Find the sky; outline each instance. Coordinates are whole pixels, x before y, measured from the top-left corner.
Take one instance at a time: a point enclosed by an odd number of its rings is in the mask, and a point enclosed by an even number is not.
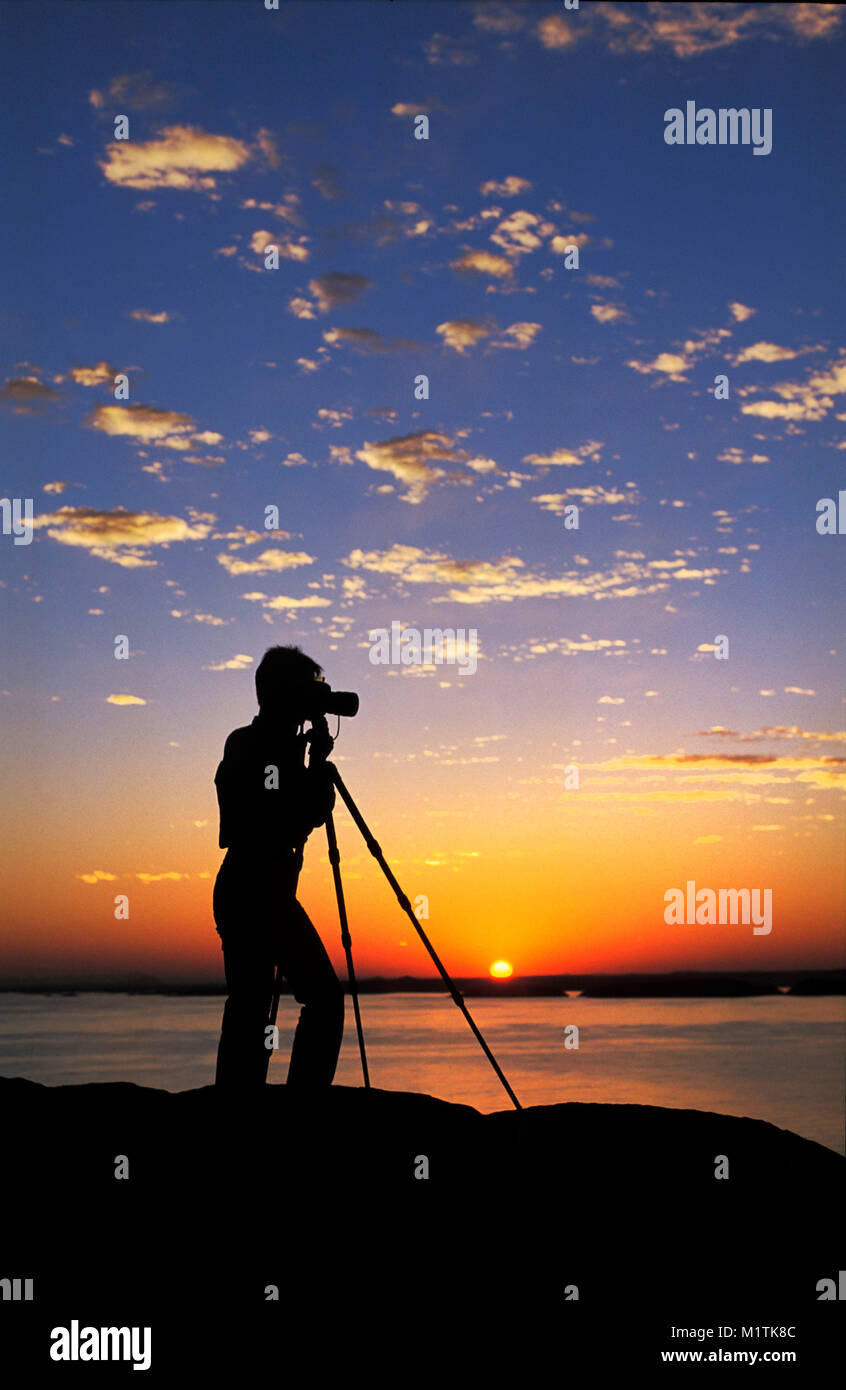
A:
[[[3,180],[0,415],[4,498],[32,501],[31,543],[18,543],[7,518],[1,538],[3,654],[3,871],[6,901],[0,979],[142,972],[170,980],[223,977],[210,897],[220,857],[213,776],[228,732],[254,716],[254,669],[267,645],[297,642],[322,665],[332,686],[360,693],[361,713],[341,726],[335,761],[450,973],[481,976],[499,959],[520,973],[841,967],[845,963],[843,534],[820,534],[818,503],[845,488],[846,350],[843,339],[843,11],[834,5],[461,3],[98,3],[1,4]],[[431,975],[434,968],[342,808],[336,814],[357,973]],[[771,931],[742,923],[666,922],[667,892],[695,887],[772,891]],[[772,145],[667,142],[665,113],[686,107],[770,111]],[[374,664],[375,632],[392,627],[465,630],[476,663]],[[307,848],[300,897],[345,973],[324,838],[317,830]]]

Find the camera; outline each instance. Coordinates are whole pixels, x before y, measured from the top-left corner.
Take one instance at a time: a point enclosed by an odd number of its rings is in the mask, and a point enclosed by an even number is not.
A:
[[[308,687],[303,704],[303,716],[307,719],[329,715],[352,717],[359,712],[359,698],[356,693],[348,691],[334,691],[326,680],[317,678]]]

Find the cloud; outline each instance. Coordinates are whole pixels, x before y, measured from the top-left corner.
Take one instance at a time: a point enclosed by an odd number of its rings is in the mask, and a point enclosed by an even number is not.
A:
[[[165,311],[151,311],[143,309],[137,309],[129,312],[128,316],[135,320],[157,325],[167,323],[172,321],[174,316]]]
[[[431,460],[464,461],[467,456],[465,451],[455,448],[450,436],[434,431],[421,431],[379,442],[366,442],[355,456],[373,470],[390,474],[408,487],[401,499],[414,504],[423,501],[430,486],[448,476],[444,470],[432,466]]]
[[[331,606],[331,600],[315,595],[298,598],[280,595],[271,597],[259,592],[252,592],[241,596],[244,600],[261,603],[263,608],[273,611],[295,610]]]
[[[49,494],[62,494],[70,484],[67,480],[58,480],[44,484],[43,491]]]
[[[735,446],[731,446],[725,448],[718,456],[718,460],[738,465],[745,462],[760,463],[765,463],[770,461],[769,456],[757,453],[748,456],[743,450]]]
[[[808,740],[818,742],[839,742],[846,743],[846,730],[836,731],[824,731],[808,730],[798,726],[767,726],[746,735],[718,725],[709,729],[699,731],[699,736],[704,737],[720,736],[734,739],[741,742],[780,740]]]
[[[143,698],[128,694],[111,694],[106,697],[106,702],[114,705],[123,706],[137,706],[146,705],[147,702]]]
[[[316,558],[304,552],[288,552],[277,550],[265,550],[253,560],[242,560],[228,553],[219,554],[216,560],[234,577],[249,573],[266,573],[277,572],[314,563]]]
[[[336,166],[320,164],[315,167],[312,184],[326,201],[335,201],[345,196],[346,191],[342,185],[341,172]]]
[[[567,489],[563,493],[540,494],[530,500],[546,511],[556,515],[563,515],[566,507],[576,501],[581,505],[636,505],[639,500],[635,487],[629,484],[627,491],[611,490],[598,485],[581,488],[575,487]]]
[[[741,405],[741,413],[764,418],[815,421],[822,420],[834,407],[833,397],[846,392],[846,350],[842,349],[838,357],[822,369],[810,373],[804,382],[785,382],[769,388],[780,400],[766,400]]]
[[[614,792],[606,788],[593,794],[600,800],[709,801],[741,801],[751,805],[762,799],[759,787],[800,791],[809,786],[822,790],[843,790],[846,771],[846,757],[788,757],[747,754],[710,755],[690,754],[666,755],[625,755],[597,764],[582,764],[586,769],[604,774],[641,773],[649,777],[664,776],[682,787],[677,791],[666,789]],[[710,783],[711,790],[702,789]]]
[[[527,22],[524,16],[516,11],[511,5],[493,0],[484,0],[474,5],[473,25],[486,32],[502,34],[514,33],[522,29]]]
[[[457,40],[449,35],[437,32],[422,46],[428,62],[433,65],[463,67],[475,64],[478,60],[478,55],[466,42]]]
[[[243,654],[239,654],[230,659],[204,666],[202,669],[207,671],[240,670],[245,669],[254,662],[251,656]]]
[[[322,334],[324,341],[331,346],[348,345],[359,353],[381,355],[420,348],[420,344],[412,340],[402,339],[387,339],[375,330],[370,328],[341,328],[333,327]],[[315,363],[304,370],[316,370],[319,364]],[[298,359],[301,366],[307,359]]]
[[[353,413],[352,409],[347,409],[341,410],[330,408],[319,408],[317,411],[317,417],[321,424],[327,425],[333,428],[342,428],[346,422],[353,418]],[[318,424],[317,428],[321,428]]]
[[[75,877],[86,884],[95,885],[101,881],[116,881],[117,875],[99,869],[95,869],[88,873],[80,873],[75,875]]]
[[[738,302],[731,302],[728,307],[735,321],[739,322],[743,322],[758,312],[758,310]]]
[[[433,598],[433,602],[463,603],[472,605],[532,598],[589,597],[597,600],[605,598],[625,598],[660,592],[669,587],[669,580],[704,579],[711,582],[723,571],[716,569],[694,571],[686,569],[683,560],[634,562],[622,561],[604,571],[578,568],[551,575],[527,570],[524,561],[518,557],[506,555],[495,560],[459,561],[442,552],[425,550],[397,543],[383,551],[354,550],[341,563],[350,568],[388,575],[396,582],[431,585],[445,588],[446,592]]]
[[[573,247],[580,249],[589,243],[591,239],[587,233],[570,234],[553,236],[550,242],[550,248],[555,254],[566,255]]]
[[[445,346],[449,347],[461,354],[486,337],[490,337],[495,330],[491,322],[483,322],[473,319],[465,318],[446,321],[436,327],[436,331],[443,339]]]
[[[211,134],[197,127],[175,125],[163,129],[158,138],[147,142],[131,141],[112,142],[106,146],[106,158],[98,162],[107,181],[118,186],[144,190],[163,188],[208,192],[217,187],[216,174],[234,172],[250,160],[250,151],[245,143],[233,137]]]
[[[330,272],[324,276],[318,277],[309,281],[309,289],[315,299],[320,312],[325,313],[339,305],[354,301],[373,285],[373,281],[363,275],[338,272]]]
[[[596,303],[591,306],[590,311],[592,315],[598,322],[603,323],[614,322],[622,319],[625,320],[630,317],[627,310],[622,306],[605,303]]]
[[[542,45],[547,49],[554,50],[560,50],[573,46],[579,39],[579,31],[559,14],[550,14],[538,22],[535,32]]]
[[[521,461],[539,466],[579,466],[589,459],[595,462],[599,460],[600,452],[603,446],[601,442],[591,440],[581,445],[575,450],[560,448],[547,455],[531,454],[523,457]]]
[[[164,108],[172,104],[175,96],[175,89],[168,84],[154,81],[151,72],[147,71],[123,74],[114,77],[109,84],[108,91],[110,103],[118,111],[127,110],[151,110],[157,108]],[[103,92],[95,90],[89,93],[89,103],[98,110],[107,103]]]
[[[822,4],[740,4],[680,3],[676,0],[665,3],[650,3],[634,7],[608,4],[599,8],[598,13],[605,26],[605,36],[610,50],[615,53],[648,53],[661,48],[669,48],[677,58],[687,59],[761,37],[774,40],[792,37],[801,41],[833,36],[841,22],[837,6]]]
[[[535,322],[517,322],[504,329],[501,338],[492,342],[490,347],[510,349],[524,349],[532,345],[538,335],[542,330],[542,325]]]
[[[158,563],[147,555],[152,547],[180,541],[205,539],[209,534],[213,517],[195,512],[189,521],[180,517],[134,512],[119,508],[109,511],[85,507],[66,506],[53,513],[37,515],[34,519],[33,528],[46,528],[48,537],[62,544],[88,549],[92,555],[127,568],[149,567]]]
[[[464,252],[451,263],[451,268],[458,273],[477,273],[498,279],[510,279],[513,275],[513,269],[511,263],[503,256],[483,250],[474,251],[469,250]]]
[[[161,441],[172,437],[190,434],[197,423],[191,416],[180,412],[137,404],[96,406],[88,420],[89,426],[112,436],[128,436],[145,441]]]
[[[687,380],[685,375],[691,368],[692,364],[684,355],[663,352],[650,362],[631,360],[627,361],[626,365],[638,372],[644,374],[652,374],[657,373],[665,375],[669,380],[676,382],[683,382]]]
[[[529,180],[514,175],[510,175],[500,181],[490,180],[480,185],[480,191],[483,197],[514,197],[531,191],[533,186]]]
[[[772,343],[762,341],[751,345],[743,349],[732,359],[733,365],[737,366],[749,361],[773,362],[793,359],[799,355],[798,351],[788,348],[784,348]]]
[[[60,393],[41,383],[35,375],[8,379],[0,390],[0,405],[5,404],[16,414],[34,414],[59,398]]]
[[[283,235],[263,230],[258,230],[253,233],[249,243],[250,249],[258,255],[264,256],[269,247],[275,247],[283,258],[301,262],[309,259],[308,238],[301,235],[297,241],[287,233]],[[241,261],[250,268],[254,268],[251,262]],[[227,248],[222,248],[222,252],[226,253]]]
[[[89,367],[73,367],[69,369],[69,374],[75,383],[88,387],[113,382],[118,370],[102,360],[96,365]]]
[[[129,437],[145,443],[154,442],[157,447],[185,452],[199,445],[216,445],[222,441],[222,435],[215,431],[195,431],[196,421],[189,415],[175,411],[138,404],[96,406],[87,419],[85,424],[108,435]],[[221,458],[194,458],[192,462],[216,464],[225,461]]]
[[[552,237],[556,231],[554,225],[543,220],[535,214],[526,210],[516,210],[499,222],[489,239],[512,257],[530,253],[542,246],[544,237]]]

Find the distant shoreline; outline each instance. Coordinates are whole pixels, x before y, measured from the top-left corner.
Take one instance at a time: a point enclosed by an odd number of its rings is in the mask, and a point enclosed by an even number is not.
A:
[[[466,997],[559,997],[571,990],[587,998],[733,998],[767,996],[841,996],[846,994],[846,969],[769,971],[681,972],[646,974],[572,974],[521,976],[498,981],[487,977],[453,977],[457,989]],[[185,996],[190,995],[225,996],[226,989],[224,982],[204,980],[173,982],[136,974],[128,976],[97,979],[90,976],[57,980],[37,980],[27,976],[0,982],[0,992],[46,995],[70,995],[88,993]],[[396,977],[373,976],[357,980],[359,994],[416,993],[449,993],[440,978],[404,976]]]

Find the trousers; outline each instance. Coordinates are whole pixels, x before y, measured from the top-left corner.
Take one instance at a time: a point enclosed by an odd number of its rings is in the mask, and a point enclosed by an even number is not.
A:
[[[320,936],[295,895],[298,870],[274,874],[272,883],[259,871],[226,855],[216,880],[213,901],[214,918],[222,944],[228,998],[224,1007],[215,1078],[218,1086],[242,1090],[266,1084],[271,1049],[267,1032],[276,966],[302,1006],[294,1036],[287,1076],[288,1086],[317,1089],[331,1085],[337,1066],[344,1028],[344,991]]]

